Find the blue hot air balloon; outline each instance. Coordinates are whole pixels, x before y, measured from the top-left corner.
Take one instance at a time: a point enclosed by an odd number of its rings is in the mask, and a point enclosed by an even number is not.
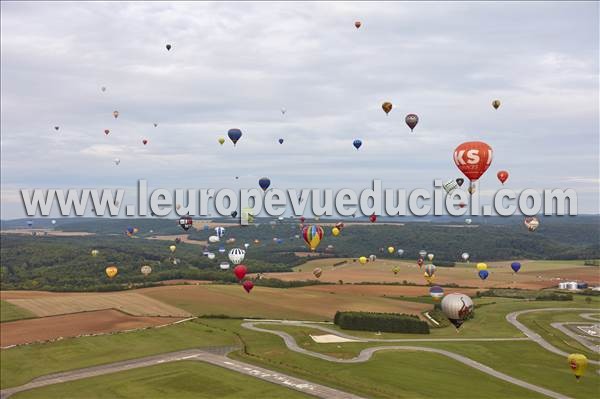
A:
[[[518,262],[513,262],[511,265],[512,270],[516,273],[520,270],[521,266],[522,265]]]
[[[479,277],[483,280],[487,279],[488,275],[489,277],[489,272],[486,270],[480,270],[478,274],[479,274]]]
[[[276,242],[278,243],[276,244],[281,244],[285,241],[282,239],[278,238]]]
[[[31,221],[27,221],[27,223],[28,227],[32,227],[33,225],[33,221],[29,220]]]
[[[265,191],[268,189],[271,183],[270,179],[266,177],[262,177],[264,178],[259,179],[259,186]]]
[[[227,252],[226,251],[226,250],[224,246],[220,246],[218,250],[220,254],[221,253]]]
[[[279,138],[278,142],[280,143],[278,144],[283,144],[284,140],[283,138]]]
[[[228,136],[235,146],[239,139],[241,138],[242,134],[241,130],[236,128],[235,128],[228,130]]]
[[[129,234],[133,234],[134,232],[134,228],[130,226],[128,228],[127,226],[127,231]]]
[[[362,145],[362,141],[359,139],[355,139],[353,142],[353,146],[358,150],[361,146]]]

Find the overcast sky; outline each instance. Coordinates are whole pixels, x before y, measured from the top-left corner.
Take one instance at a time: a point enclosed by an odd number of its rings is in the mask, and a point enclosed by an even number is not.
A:
[[[317,187],[362,189],[377,177],[389,188],[430,188],[434,178],[447,179],[461,176],[453,161],[453,149],[463,141],[482,140],[494,147],[494,163],[480,182],[484,194],[500,188],[495,172],[509,170],[508,188],[575,188],[578,194],[580,212],[599,212],[599,63],[599,2],[393,3],[297,2],[229,3],[1,2],[1,202],[2,218],[25,217],[18,190],[22,188],[134,188],[139,178],[146,178],[153,188],[227,188],[256,187],[258,178],[269,176],[273,186],[284,189]],[[229,140],[221,147],[216,140],[235,126],[244,134],[235,149]],[[417,113],[421,119],[413,135],[403,121],[406,113]],[[395,104],[387,117],[380,107],[385,100]],[[355,137],[364,140],[359,152],[351,146]],[[495,98],[503,101],[499,111],[490,106]],[[363,21],[360,30],[354,27],[355,20]]]

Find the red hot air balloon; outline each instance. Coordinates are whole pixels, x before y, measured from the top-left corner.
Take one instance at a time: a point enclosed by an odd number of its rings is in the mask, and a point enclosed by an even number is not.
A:
[[[484,142],[475,141],[473,142],[466,142],[459,145],[454,152],[454,160],[456,165],[466,177],[473,181],[478,180],[485,172],[491,164],[493,156],[492,148]]]
[[[237,279],[241,281],[245,276],[247,272],[247,267],[241,263],[234,268],[234,273],[237,278]]]
[[[504,184],[507,179],[508,179],[509,175],[508,171],[502,170],[498,172],[497,175],[498,178],[501,183]]]
[[[369,219],[370,219],[371,222],[374,223],[376,222],[377,218],[378,217],[374,214],[372,214]]]
[[[148,142],[148,140],[147,139],[143,139],[142,141],[145,146]]]
[[[254,285],[252,281],[247,280],[242,284],[243,286],[243,287],[247,293],[251,293],[250,292],[254,287]]]

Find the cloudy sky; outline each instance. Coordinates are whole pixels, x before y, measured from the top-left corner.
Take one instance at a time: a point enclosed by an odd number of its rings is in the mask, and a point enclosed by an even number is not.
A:
[[[462,141],[483,140],[494,148],[494,163],[481,181],[483,194],[499,188],[496,171],[509,169],[508,188],[574,188],[578,194],[580,212],[599,212],[599,62],[598,2],[397,3],[291,2],[189,3],[1,2],[1,218],[25,217],[18,190],[24,188],[134,188],[139,178],[147,178],[151,187],[186,188],[256,187],[260,176],[270,176],[274,188],[365,188],[376,177],[388,188],[430,188],[434,178],[446,179],[461,176],[453,161],[453,149]],[[235,126],[244,132],[236,148],[228,141],[221,147],[216,139]],[[417,113],[421,119],[413,135],[403,121],[406,113]],[[380,108],[383,101],[391,101],[395,107],[387,117]],[[351,144],[356,137],[364,141],[359,152]],[[501,99],[501,109],[493,110],[491,100]],[[354,20],[362,21],[361,29],[354,28]]]

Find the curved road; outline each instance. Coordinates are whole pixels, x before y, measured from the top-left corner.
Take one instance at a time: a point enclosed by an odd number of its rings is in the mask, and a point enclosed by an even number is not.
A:
[[[252,321],[243,323],[242,327],[252,330],[261,332],[265,332],[277,335],[283,339],[286,346],[293,351],[324,360],[340,363],[356,363],[368,361],[375,352],[387,350],[408,350],[430,352],[439,354],[453,359],[492,376],[541,394],[557,399],[570,399],[570,397],[561,394],[523,381],[502,373],[469,358],[449,351],[434,348],[414,346],[384,346],[367,348],[362,350],[357,357],[349,359],[342,359],[311,351],[300,347],[292,336],[284,332],[261,328],[254,325],[261,322]],[[340,332],[323,327],[297,322],[294,325],[302,325],[329,332],[334,331],[337,335]],[[438,339],[438,341],[444,341],[444,339]],[[271,322],[268,324],[275,324],[275,322]],[[289,325],[291,323],[280,323]],[[467,341],[470,339],[463,339],[462,340]],[[432,341],[430,340],[420,340],[423,341]]]

